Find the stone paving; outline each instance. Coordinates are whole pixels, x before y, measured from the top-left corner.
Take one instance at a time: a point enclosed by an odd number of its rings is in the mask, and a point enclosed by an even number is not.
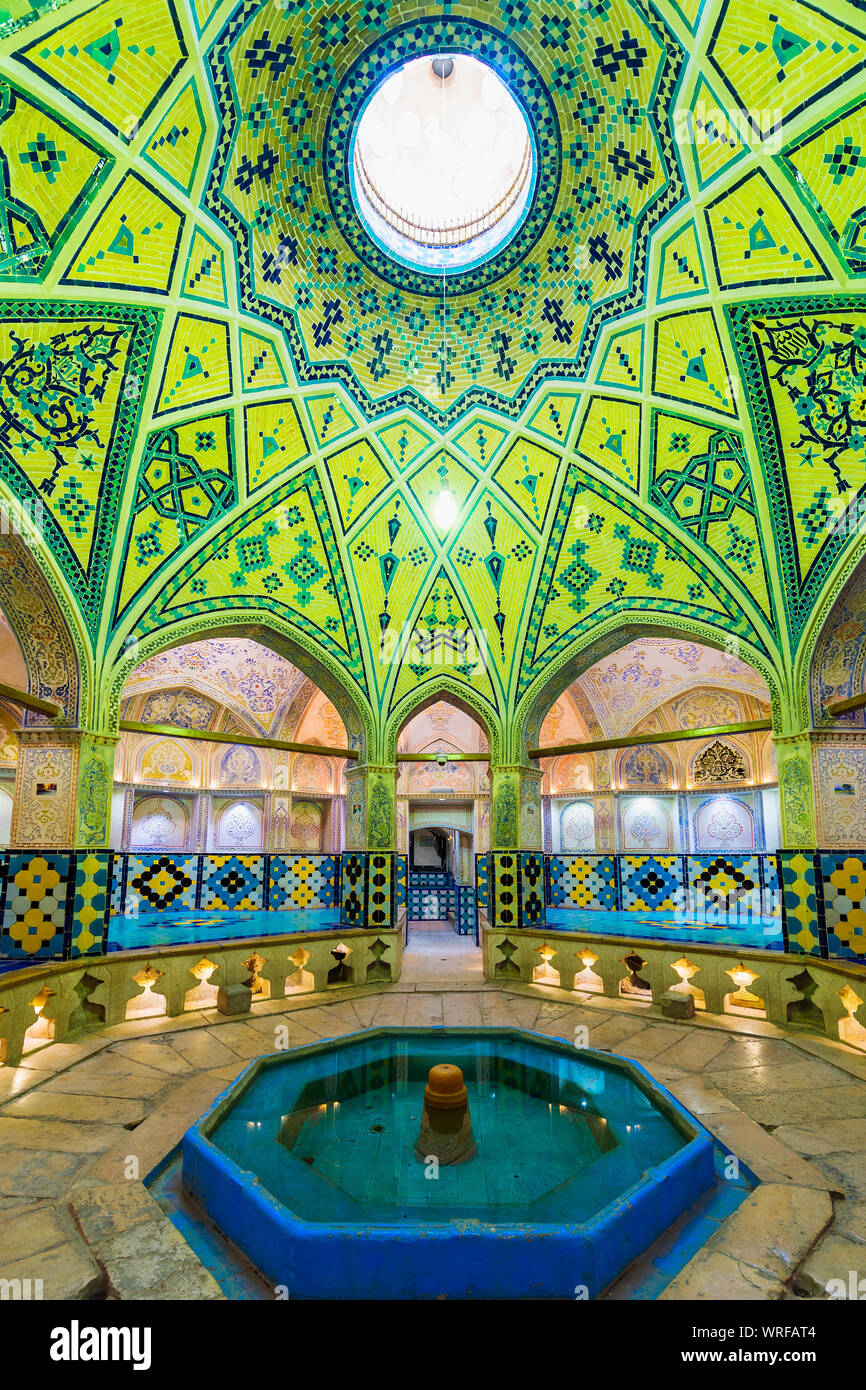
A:
[[[501,989],[484,983],[474,942],[432,932],[413,934],[401,982],[377,990],[352,988],[257,1003],[242,1022],[207,1008],[172,1019],[145,1019],[101,1030],[27,1054],[19,1067],[0,1067],[0,1276],[43,1278],[45,1298],[222,1298],[220,1288],[140,1182],[178,1142],[186,1129],[253,1058],[275,1049],[275,1028],[288,1026],[290,1046],[336,1037],[369,1027],[427,1025],[516,1026],[571,1040],[578,1025],[589,1029],[589,1044],[639,1061],[761,1179],[761,1185],[671,1283],[661,1297],[756,1299],[826,1297],[826,1280],[866,1269],[866,1056],[806,1032],[783,1031],[764,1021],[725,1016],[678,1023],[662,1021],[656,1008],[592,996],[568,996],[538,984]],[[629,1272],[605,1296],[629,1298]]]

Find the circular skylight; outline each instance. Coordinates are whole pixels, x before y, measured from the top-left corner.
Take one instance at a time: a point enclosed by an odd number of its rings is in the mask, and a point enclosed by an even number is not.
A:
[[[534,143],[522,108],[491,68],[468,56],[437,54],[413,60],[384,80],[366,105],[355,129],[351,165],[355,205],[370,235],[389,254],[414,267],[434,273],[453,273],[488,259],[510,240],[528,212],[535,183]]]

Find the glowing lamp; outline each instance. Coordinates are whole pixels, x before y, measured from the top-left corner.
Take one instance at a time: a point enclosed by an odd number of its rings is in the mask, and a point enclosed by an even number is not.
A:
[[[446,531],[450,529],[456,519],[458,509],[456,500],[450,489],[444,488],[439,492],[433,506],[433,520],[439,530]]]

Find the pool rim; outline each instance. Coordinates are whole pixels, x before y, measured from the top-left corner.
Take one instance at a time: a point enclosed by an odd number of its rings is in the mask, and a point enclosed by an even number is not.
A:
[[[412,1249],[450,1249],[454,1239],[471,1243],[474,1253],[489,1261],[504,1244],[520,1239],[535,1256],[547,1246],[556,1269],[601,1265],[605,1273],[588,1296],[595,1297],[711,1186],[714,1180],[714,1141],[706,1128],[637,1061],[593,1048],[576,1048],[567,1040],[517,1027],[472,1028],[435,1025],[405,1028],[394,1026],[367,1029],[254,1058],[182,1137],[182,1183],[187,1194],[267,1279],[282,1285],[280,1259],[294,1268],[299,1256],[306,1257],[311,1285],[328,1291],[294,1293],[294,1298],[340,1298],[334,1290],[335,1273],[320,1262],[337,1261],[341,1245],[344,1253],[363,1241],[386,1253],[386,1258],[412,1263]],[[489,1041],[499,1037],[530,1044],[573,1061],[575,1052],[590,1064],[627,1076],[686,1140],[676,1152],[645,1170],[633,1183],[583,1221],[485,1221],[455,1217],[434,1224],[418,1220],[389,1223],[376,1220],[356,1222],[310,1221],[273,1195],[257,1175],[226,1155],[209,1137],[229,1108],[261,1073],[271,1067],[379,1038],[412,1039],[457,1037]],[[626,1217],[645,1226],[628,1248],[606,1237],[620,1234]],[[342,1297],[428,1297],[428,1293],[367,1293],[355,1290]],[[274,1240],[268,1241],[265,1226],[243,1239],[253,1220],[264,1219],[273,1227]],[[530,1294],[515,1287],[512,1293],[473,1296],[526,1298]],[[218,1184],[218,1199],[205,1196],[215,1179]],[[446,1280],[459,1272],[449,1270],[441,1276]],[[621,1261],[611,1249],[625,1251]]]

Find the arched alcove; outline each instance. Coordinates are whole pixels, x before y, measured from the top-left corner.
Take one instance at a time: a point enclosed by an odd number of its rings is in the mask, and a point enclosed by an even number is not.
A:
[[[31,693],[60,704],[66,724],[75,725],[87,707],[87,668],[84,658],[84,648],[72,610],[60,598],[34,557],[34,552],[21,535],[1,534],[0,539],[0,606],[8,622],[26,669],[26,688]],[[33,711],[24,711],[23,722],[28,727],[52,722],[46,716]],[[20,678],[20,664],[14,656],[12,674]]]

